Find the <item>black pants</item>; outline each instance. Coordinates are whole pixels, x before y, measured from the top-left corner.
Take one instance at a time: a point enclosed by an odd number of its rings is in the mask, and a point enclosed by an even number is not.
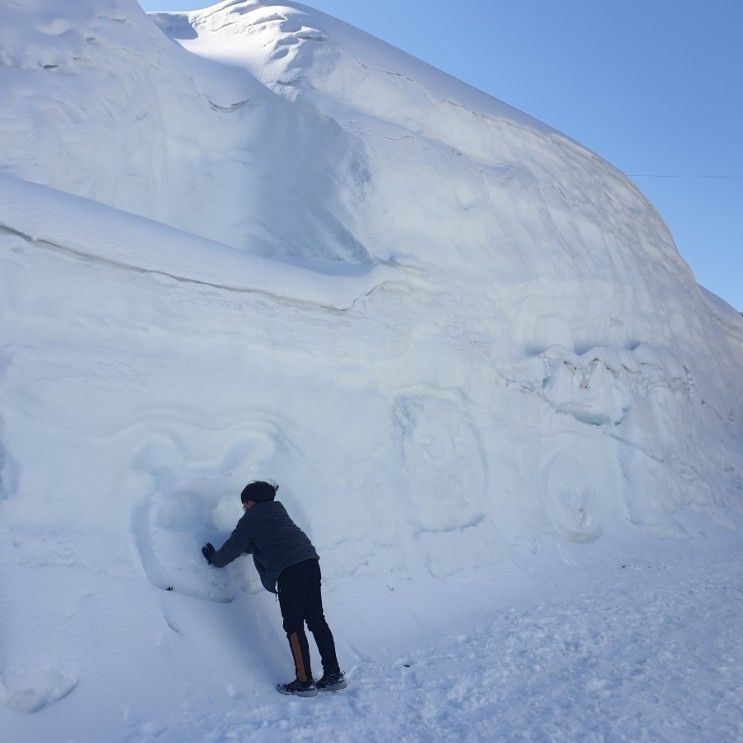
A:
[[[312,679],[308,641],[304,629],[305,620],[312,633],[320,653],[324,672],[333,673],[339,671],[333,636],[324,616],[321,595],[321,574],[318,559],[309,559],[284,569],[279,576],[277,583],[279,600],[283,621],[283,627],[288,637],[295,665],[296,678],[301,681]]]

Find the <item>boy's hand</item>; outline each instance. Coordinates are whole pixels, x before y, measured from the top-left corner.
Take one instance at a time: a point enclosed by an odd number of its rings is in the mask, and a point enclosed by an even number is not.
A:
[[[208,543],[202,547],[202,553],[207,561],[211,564],[211,558],[215,551],[216,551],[214,547],[211,543]]]

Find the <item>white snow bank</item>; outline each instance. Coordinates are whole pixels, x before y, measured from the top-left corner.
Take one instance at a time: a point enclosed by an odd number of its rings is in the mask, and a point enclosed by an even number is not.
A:
[[[249,59],[256,67],[256,76],[269,84],[277,83],[285,88],[284,93],[291,96],[291,88],[303,84],[305,75],[313,76],[309,56],[329,43],[335,56],[342,57],[342,63],[352,60],[358,71],[349,80],[340,97],[353,96],[356,101],[366,106],[384,105],[396,115],[411,115],[420,99],[424,105],[437,101],[464,108],[483,116],[507,120],[547,133],[558,134],[545,124],[402,51],[340,20],[305,5],[290,1],[228,0],[204,9],[183,13],[153,13],[152,16],[165,33],[188,47],[198,48],[198,53],[239,65]],[[396,97],[385,104],[378,95],[369,95],[376,73],[398,78],[399,90],[406,94],[401,106]],[[337,71],[330,65],[322,66],[317,79],[324,84],[337,82],[333,76]],[[259,48],[270,34],[271,42],[262,52]]]
[[[364,166],[358,146],[330,119],[312,111],[288,105],[246,72],[190,55],[166,38],[134,0],[91,0],[63,4],[42,0],[0,6],[0,170],[144,216],[219,242],[271,256],[316,257],[369,263],[369,253],[354,234],[346,184],[356,181],[357,192],[364,180]]]
[[[0,659],[8,693],[35,706],[65,687],[56,679],[14,680],[15,668],[79,678],[75,692],[43,713],[49,721],[80,720],[75,739],[143,738],[190,730],[273,737],[291,722],[262,692],[290,671],[276,603],[260,586],[247,557],[218,573],[200,560],[199,545],[224,540],[240,514],[239,493],[247,480],[266,476],[280,482],[280,499],[321,552],[325,606],[344,666],[385,689],[389,675],[373,663],[415,643],[440,647],[442,636],[476,616],[481,626],[517,592],[539,595],[603,559],[657,548],[650,535],[691,540],[695,549],[743,523],[743,320],[698,288],[658,215],[625,178],[581,146],[340,23],[293,4],[230,2],[196,13],[147,16],[131,1],[35,2],[0,9],[6,55],[0,64],[0,585]],[[410,731],[404,666],[394,676],[402,699],[390,727]],[[438,720],[442,687],[421,680],[426,720]],[[360,733],[368,732],[355,709],[378,721],[377,707],[360,691],[348,707]],[[603,670],[585,674],[585,694],[598,694],[614,679]],[[476,651],[456,641],[446,655],[468,665]],[[225,717],[237,704],[251,709],[240,726]],[[460,704],[468,687],[454,684],[449,701]],[[325,707],[299,724],[321,726]],[[619,634],[607,654],[627,644]]]
[[[163,274],[172,278],[200,283],[234,291],[259,292],[278,298],[342,310],[347,309],[360,297],[388,282],[406,282],[406,269],[381,265],[373,266],[314,260],[312,269],[266,259],[82,198],[0,173],[0,226],[37,241],[44,241],[88,258],[106,261],[115,265]]]

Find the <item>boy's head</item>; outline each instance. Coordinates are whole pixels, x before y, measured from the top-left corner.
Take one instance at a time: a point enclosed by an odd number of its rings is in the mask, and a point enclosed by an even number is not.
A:
[[[279,485],[277,485],[263,481],[255,481],[248,484],[243,490],[241,494],[241,501],[245,507],[250,503],[262,503],[274,500]]]

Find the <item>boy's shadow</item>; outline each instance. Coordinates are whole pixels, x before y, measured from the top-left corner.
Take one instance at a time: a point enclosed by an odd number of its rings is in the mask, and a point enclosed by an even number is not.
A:
[[[225,629],[234,639],[235,652],[245,652],[245,662],[249,665],[251,675],[258,674],[261,681],[265,681],[273,685],[291,673],[286,637],[283,632],[280,611],[275,597],[261,588],[250,590],[247,585],[243,585],[232,602],[220,606],[223,611]]]

